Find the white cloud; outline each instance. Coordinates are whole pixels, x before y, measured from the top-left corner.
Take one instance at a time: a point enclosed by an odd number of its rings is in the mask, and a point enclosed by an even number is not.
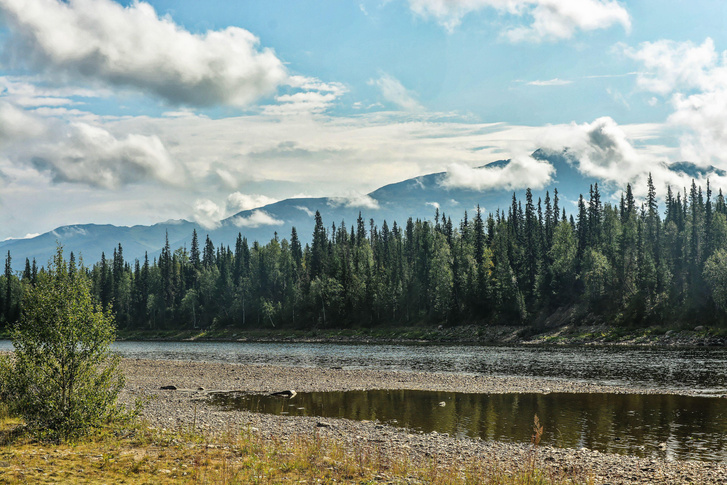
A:
[[[40,235],[40,233],[27,233],[25,236],[17,238],[8,237],[2,240],[5,241],[16,239],[31,239],[36,237]]]
[[[549,80],[537,80],[528,82],[527,85],[538,86],[558,86],[572,84],[573,81],[568,80],[564,80],[557,78]]]
[[[545,146],[552,128],[519,126],[498,123],[482,123],[425,113],[397,112],[366,112],[351,116],[331,116],[316,113],[304,116],[279,116],[261,111],[225,118],[210,118],[190,113],[179,116],[141,116],[107,117],[45,109],[43,116],[0,101],[0,188],[3,198],[44,216],[11,221],[12,214],[5,215],[0,228],[8,235],[47,231],[50,227],[76,222],[151,223],[170,218],[205,218],[209,225],[231,214],[228,201],[231,192],[282,199],[301,194],[314,197],[345,194],[337,203],[372,208],[376,202],[363,195],[385,184],[444,170],[451,164],[473,167]],[[632,140],[643,141],[661,128],[654,124],[622,127]],[[195,209],[195,200],[210,200],[225,211],[224,217],[210,207]],[[669,155],[666,147],[651,143],[638,149]],[[44,210],[62,200],[64,211],[45,216]],[[309,80],[311,85],[300,82],[293,89],[325,88],[319,81]],[[259,215],[241,224],[263,223]],[[124,187],[121,191],[97,190],[101,187]],[[570,146],[570,139],[561,139],[560,147]],[[52,181],[77,181],[73,186]],[[139,145],[158,149],[139,150]],[[257,199],[251,206],[267,201]]]
[[[370,80],[369,84],[379,88],[384,99],[394,104],[402,110],[415,112],[424,110],[421,104],[415,99],[413,94],[403,86],[399,80],[388,74],[384,73],[380,78]]]
[[[542,146],[551,146],[548,136],[555,127],[535,127],[439,120],[413,116],[409,113],[378,113],[347,116],[282,117],[264,114],[217,119],[197,118],[131,118],[110,122],[105,126],[112,132],[144,132],[157,134],[168,149],[171,157],[182,165],[188,174],[189,186],[203,193],[205,197],[218,201],[228,196],[232,189],[251,194],[265,194],[280,200],[302,192],[314,197],[341,194],[343,181],[346,189],[355,194],[365,194],[386,184],[430,173],[443,171],[452,163],[473,167],[521,153],[529,153]],[[658,125],[627,127],[631,136],[638,129],[647,134],[638,136],[640,140],[659,129]],[[665,148],[653,143],[644,149],[665,153]],[[561,138],[559,148],[570,145],[572,140]],[[221,171],[229,175],[230,182],[221,181]],[[275,191],[269,190],[274,183]]]
[[[602,117],[590,123],[551,127],[547,137],[549,141],[547,147],[556,150],[566,147],[572,156],[579,161],[579,170],[586,174],[606,181],[627,182],[633,179],[636,174],[643,171],[642,156],[637,153],[625,132],[611,117]]]
[[[315,213],[315,212],[304,206],[296,206],[296,208],[304,212],[310,217],[314,217]]]
[[[43,123],[39,123],[35,117],[18,107],[4,101],[0,100],[0,142],[9,143],[14,143],[21,142],[30,138],[42,136],[46,131]]]
[[[0,140],[4,140],[6,147],[5,153],[8,158],[19,164],[30,166],[42,172],[48,172],[53,181],[79,183],[97,187],[114,189],[127,184],[148,180],[156,180],[166,184],[181,185],[186,177],[184,171],[170,156],[161,140],[155,135],[149,136],[130,133],[122,137],[115,136],[104,128],[81,122],[64,123],[56,119],[37,117],[6,102],[0,102]]]
[[[502,35],[513,42],[526,41],[551,41],[571,38],[577,30],[588,31],[608,28],[615,25],[620,25],[629,32],[631,25],[630,13],[618,2],[613,0],[409,0],[410,7],[415,13],[424,17],[433,17],[450,32],[456,29],[466,15],[480,10],[491,9],[514,16],[532,18],[532,23],[507,30]]]
[[[21,107],[53,107],[75,105],[80,103],[70,98],[93,98],[106,96],[110,93],[103,90],[94,90],[72,87],[50,87],[42,85],[39,79],[27,76],[0,76],[0,95],[4,100]]]
[[[465,188],[480,191],[494,189],[504,189],[513,190],[529,187],[535,189],[541,188],[549,183],[555,171],[554,167],[547,162],[536,160],[526,155],[521,155],[513,158],[505,167],[487,168],[477,168],[457,163],[450,165],[441,185],[448,188]]]
[[[262,226],[281,225],[285,222],[284,221],[276,219],[265,211],[259,210],[255,210],[247,217],[236,217],[231,221],[238,227],[257,228]]]
[[[263,114],[280,117],[305,116],[320,114],[324,112],[348,91],[345,85],[335,82],[327,83],[314,78],[299,76],[291,76],[286,83],[296,91],[288,94],[279,95],[275,97],[276,104],[267,105],[262,109]]]
[[[167,17],[159,17],[152,6],[143,2],[135,2],[126,8],[110,0],[0,0],[0,10],[13,35],[14,60],[71,77],[97,81],[110,85],[126,87],[154,94],[170,102],[199,106],[208,106],[221,104],[246,105],[274,92],[287,78],[286,68],[271,49],[259,49],[259,39],[246,30],[235,27],[195,34],[185,30]]]
[[[254,209],[277,202],[278,200],[264,195],[256,194],[245,194],[238,192],[236,192],[229,195],[227,201],[227,208],[228,212],[235,213],[242,211]]]
[[[717,52],[713,41],[708,37],[700,46],[689,42],[677,42],[665,40],[641,44],[638,49],[624,47],[624,53],[643,64],[644,70],[638,77],[638,84],[642,89],[666,97],[674,110],[667,120],[670,125],[681,132],[680,141],[682,158],[701,166],[713,164],[727,170],[727,85],[727,51]],[[656,97],[648,102],[656,105]]]
[[[342,197],[330,197],[328,201],[328,205],[334,207],[343,206],[349,208],[354,208],[379,209],[379,204],[377,200],[366,194],[352,192],[352,193]]]
[[[648,174],[652,176],[658,195],[663,196],[668,185],[679,188],[687,186],[691,183],[688,176],[670,171],[664,161],[671,153],[650,152],[649,150],[637,149],[634,145],[634,141],[640,138],[647,139],[663,128],[658,126],[650,127],[643,127],[641,131],[619,125],[609,117],[601,117],[590,123],[553,126],[543,132],[541,140],[542,147],[560,151],[566,146],[578,170],[586,175],[614,185],[623,189],[627,183],[631,184],[635,194],[646,195]]]
[[[42,97],[19,97],[14,101],[20,106],[28,107],[51,106],[63,106],[75,104],[73,101],[66,98]]]
[[[54,180],[58,182],[76,182],[104,188],[117,188],[123,185],[152,178],[165,183],[181,184],[184,176],[169,155],[160,139],[156,136],[129,134],[120,140],[104,129],[82,123],[73,123],[68,126],[64,137],[56,142],[38,146],[33,149],[30,161],[37,169],[50,171]]]
[[[426,202],[425,205],[430,206],[436,209],[440,209],[440,204],[437,202]]]
[[[255,194],[245,194],[238,192],[234,192],[228,196],[225,204],[218,204],[209,199],[198,199],[195,203],[193,216],[195,221],[201,225],[209,229],[219,227],[221,220],[242,211],[250,210],[276,202],[277,200],[263,195]],[[258,227],[264,225],[278,225],[283,223],[275,219],[266,212],[261,210],[257,210],[247,217],[240,216],[233,219],[233,223],[239,227]]]
[[[221,207],[209,199],[200,199],[195,201],[194,208],[194,215],[193,213],[194,220],[202,226],[208,229],[213,229],[219,227],[221,219],[224,218],[225,212],[224,207]]]
[[[713,90],[719,87],[724,87],[727,80],[723,59],[717,53],[712,39],[708,38],[701,44],[697,46],[691,42],[678,42],[667,40],[643,43],[636,49],[629,47],[623,47],[624,53],[629,57],[642,63],[645,69],[637,75],[637,83],[642,89],[663,95],[668,95],[675,91],[686,89]]]

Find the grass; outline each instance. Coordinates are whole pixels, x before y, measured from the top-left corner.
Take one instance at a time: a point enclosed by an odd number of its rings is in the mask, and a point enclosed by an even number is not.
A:
[[[451,463],[441,462],[435,457],[417,459],[410,456],[404,448],[392,454],[385,452],[381,445],[359,442],[352,446],[337,439],[322,436],[319,432],[306,436],[265,436],[253,428],[213,436],[181,429],[175,431],[161,430],[138,424],[125,428],[108,428],[78,442],[58,444],[39,442],[23,432],[23,423],[9,415],[0,404],[0,483],[130,483],[258,484],[297,483],[390,483],[540,485],[568,483],[591,483],[586,475],[567,475],[554,470],[536,468],[537,444],[533,445],[531,456],[513,468],[505,468],[489,461],[484,457]]]

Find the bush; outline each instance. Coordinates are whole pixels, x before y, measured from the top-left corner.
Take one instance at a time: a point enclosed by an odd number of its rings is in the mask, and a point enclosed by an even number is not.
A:
[[[26,287],[23,297],[21,319],[12,331],[11,336],[15,351],[14,356],[0,361],[1,396],[9,405],[12,410],[23,418],[30,429],[47,438],[66,440],[81,436],[114,418],[119,411],[116,401],[123,384],[123,376],[118,368],[118,358],[110,353],[109,347],[115,336],[115,326],[111,311],[103,312],[92,300],[89,280],[83,271],[77,271],[73,263],[67,264],[60,246],[47,271],[39,273],[36,285]]]

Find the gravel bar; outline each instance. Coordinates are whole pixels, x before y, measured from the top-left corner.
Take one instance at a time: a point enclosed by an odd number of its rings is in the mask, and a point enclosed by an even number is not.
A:
[[[440,463],[455,463],[482,458],[504,469],[514,468],[534,452],[530,445],[456,437],[435,433],[420,433],[371,422],[327,418],[323,424],[321,418],[277,416],[239,411],[227,411],[207,403],[208,392],[230,390],[257,393],[266,393],[292,389],[301,392],[389,389],[404,389],[477,393],[564,392],[664,393],[664,390],[611,387],[571,381],[515,377],[471,376],[437,373],[311,368],[157,360],[124,359],[121,366],[126,376],[126,385],[121,397],[123,402],[131,402],[136,398],[150,398],[144,409],[144,416],[154,426],[167,429],[190,428],[195,423],[199,431],[212,434],[247,429],[269,436],[312,435],[317,432],[355,445],[367,442],[381,446],[387,454],[436,459]],[[672,461],[603,453],[588,449],[564,449],[542,446],[537,449],[536,460],[545,469],[586,473],[598,484],[655,483],[688,483],[727,484],[727,463]],[[161,390],[166,386],[174,386],[177,390]]]

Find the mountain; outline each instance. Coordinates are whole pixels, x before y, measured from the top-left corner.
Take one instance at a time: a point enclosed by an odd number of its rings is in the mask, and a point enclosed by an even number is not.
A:
[[[39,265],[45,265],[55,252],[58,243],[63,244],[67,256],[72,250],[77,257],[83,257],[88,265],[100,260],[103,251],[110,260],[114,250],[121,242],[126,259],[143,258],[146,251],[151,255],[158,254],[165,241],[165,234],[168,233],[170,240],[182,240],[192,233],[194,228],[200,229],[198,225],[184,220],[178,220],[146,226],[139,225],[130,227],[109,225],[87,224],[63,226],[33,238],[25,239],[11,239],[0,243],[3,255],[10,251],[13,269],[18,270],[24,269],[25,259],[36,259]]]
[[[698,178],[713,174],[720,176],[725,176],[727,172],[724,171],[713,166],[703,167],[697,166],[696,164],[689,162],[683,161],[669,164],[668,167],[673,172],[685,174],[693,178]]]
[[[384,186],[357,201],[338,198],[299,198],[287,199],[258,208],[240,212],[224,220],[214,229],[207,229],[193,222],[182,220],[174,220],[147,226],[122,226],[87,224],[64,226],[36,237],[27,239],[14,239],[0,242],[0,254],[10,251],[14,270],[22,270],[26,259],[35,259],[39,265],[45,265],[54,253],[57,243],[62,243],[67,254],[72,251],[89,265],[99,261],[103,251],[109,259],[118,245],[122,244],[125,260],[143,259],[146,252],[152,258],[159,255],[167,233],[172,249],[191,246],[192,232],[196,228],[201,248],[207,234],[216,246],[223,244],[233,247],[239,232],[250,241],[267,242],[277,233],[280,238],[289,238],[292,227],[296,227],[302,244],[310,242],[314,224],[314,212],[320,211],[325,225],[330,228],[334,223],[338,227],[343,220],[349,229],[355,223],[360,211],[367,224],[371,217],[379,227],[386,220],[390,227],[394,221],[403,226],[408,218],[433,220],[436,206],[457,224],[466,210],[471,218],[479,205],[485,213],[509,209],[513,191],[508,189],[475,190],[464,188],[449,188],[442,185],[448,173],[442,172],[420,176]],[[589,186],[599,180],[582,175],[576,168],[577,164],[566,151],[560,153],[538,150],[531,155],[536,159],[549,161],[556,168],[553,181],[541,190],[533,191],[535,202],[549,190],[552,198],[553,188],[558,188],[561,208],[573,214],[580,192],[587,194]],[[705,170],[687,162],[681,162],[675,166],[675,171],[683,172]],[[509,164],[511,160],[498,160],[480,168],[502,168]],[[516,191],[519,199],[524,201],[525,189]]]

